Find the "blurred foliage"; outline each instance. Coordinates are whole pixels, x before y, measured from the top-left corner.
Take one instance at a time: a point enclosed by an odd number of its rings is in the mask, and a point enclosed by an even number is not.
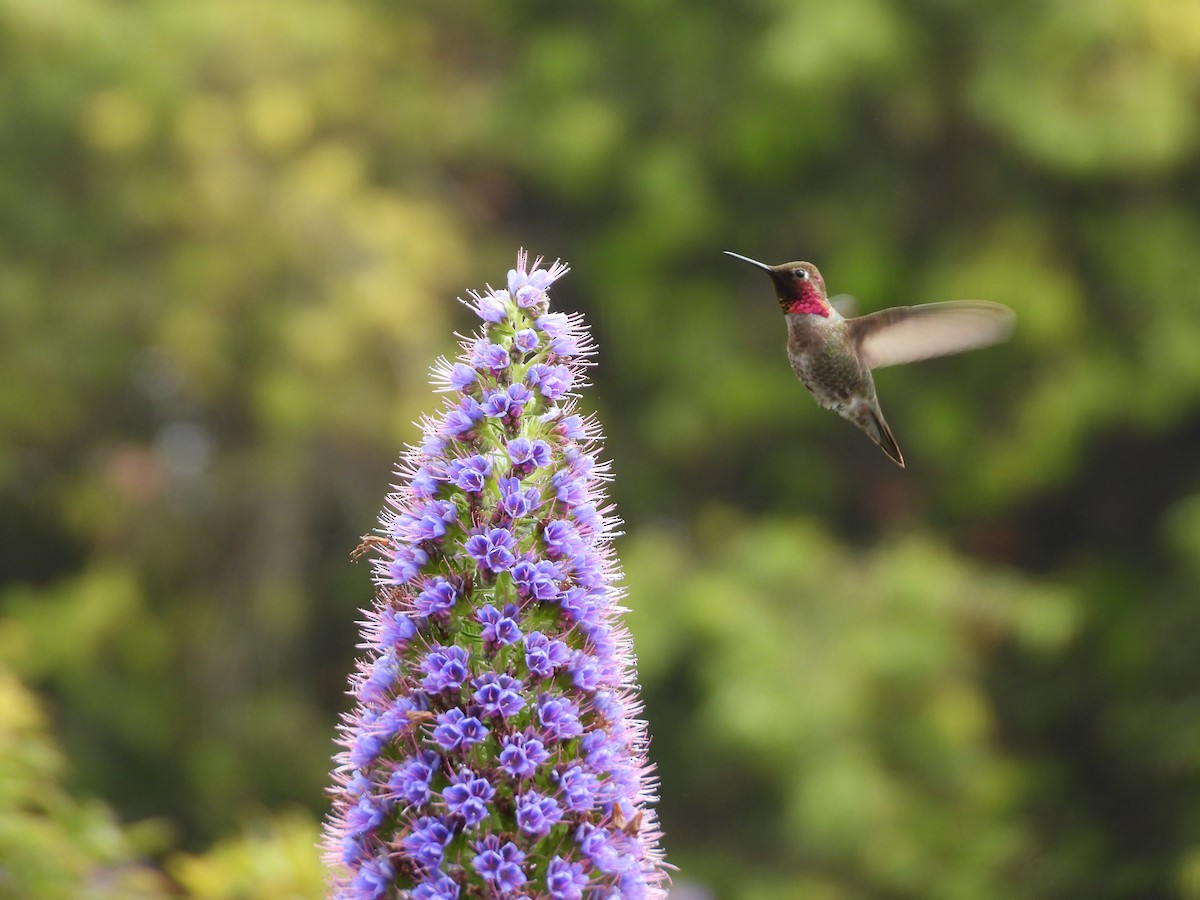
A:
[[[59,898],[149,898],[167,896],[165,880],[144,862],[144,853],[165,846],[164,823],[144,823],[136,829],[122,830],[108,809],[94,800],[78,801],[63,789],[63,759],[47,731],[46,715],[35,697],[6,670],[0,666],[0,897]]]
[[[592,396],[610,437],[632,614],[660,778],[667,850],[689,889],[731,898],[1200,896],[1200,664],[1189,637],[1200,630],[1200,67],[1200,7],[1192,0],[824,2],[548,4],[114,0],[0,0],[0,658],[16,677],[5,680],[0,891],[25,896],[151,895],[165,884],[198,897],[318,894],[311,848],[369,572],[346,556],[374,519],[397,450],[431,402],[425,369],[468,322],[451,297],[503,275],[520,244],[573,264],[558,299],[588,314],[601,348]],[[726,247],[770,261],[807,257],[864,308],[978,295],[1018,310],[1018,338],[1003,348],[879,373],[879,391],[911,466],[899,472],[851,427],[812,404],[783,361],[783,326],[766,280],[719,254]]]
[[[997,747],[1001,729],[981,678],[997,646],[1010,645],[1041,657],[1060,651],[1077,629],[1079,606],[1069,592],[966,565],[923,536],[910,535],[865,554],[841,549],[812,521],[768,519],[752,525],[729,513],[711,509],[690,541],[662,533],[645,535],[625,560],[630,581],[655,602],[633,616],[652,704],[670,710],[654,718],[661,757],[699,757],[682,772],[667,767],[664,817],[680,824],[667,834],[683,872],[703,872],[721,895],[770,896],[773,886],[792,879],[794,896],[820,896],[848,872],[853,881],[830,896],[987,897],[1007,893],[1006,870],[1036,856],[1034,834],[1021,815],[1033,778]],[[731,872],[718,863],[730,836],[712,829],[710,822],[739,821],[738,843],[758,861],[749,871]],[[744,816],[746,797],[735,790],[711,790],[715,767],[738,773],[756,795],[759,815]],[[696,685],[685,702],[657,685]]]
[[[325,867],[314,849],[321,836],[309,812],[278,812],[274,820],[254,821],[235,837],[221,840],[203,857],[181,854],[168,859],[167,868],[187,896],[207,900],[235,900],[252,897],[261,900],[288,900],[322,895],[326,879]]]

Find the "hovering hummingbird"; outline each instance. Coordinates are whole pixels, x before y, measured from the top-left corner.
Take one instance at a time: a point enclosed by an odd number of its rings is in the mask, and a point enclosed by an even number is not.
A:
[[[1011,334],[1016,316],[1007,306],[983,301],[954,301],[893,308],[857,317],[845,317],[828,299],[823,278],[813,263],[798,261],[771,266],[728,250],[724,253],[763,269],[771,276],[788,328],[787,352],[792,369],[821,407],[834,411],[863,430],[896,463],[904,467],[903,456],[879,407],[871,369],[981,348],[1004,340]]]

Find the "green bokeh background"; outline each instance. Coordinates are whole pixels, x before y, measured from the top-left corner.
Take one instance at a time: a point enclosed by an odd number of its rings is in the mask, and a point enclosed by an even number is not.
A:
[[[586,313],[601,350],[586,403],[604,422],[625,534],[619,543],[662,796],[660,812],[680,897],[774,898],[1200,898],[1200,58],[1200,5],[1193,0],[758,0],[748,3],[623,0],[607,4],[313,0],[0,0],[0,897],[317,897],[323,889],[316,842],[336,721],[371,580],[347,555],[375,519],[400,445],[419,436],[413,420],[433,407],[426,369],[472,322],[453,297],[503,279],[518,246],[572,263],[555,304]],[[786,368],[783,324],[765,278],[719,253],[728,248],[769,261],[809,258],[863,309],[972,296],[1008,303],[1020,316],[1016,339],[1001,348],[879,373],[882,402],[910,465],[901,472],[850,425],[817,408]]]

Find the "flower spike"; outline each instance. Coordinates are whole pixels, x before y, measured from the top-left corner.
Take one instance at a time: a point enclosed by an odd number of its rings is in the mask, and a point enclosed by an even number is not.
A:
[[[466,304],[483,322],[478,332],[463,341],[460,358],[435,362],[431,382],[445,398],[440,414],[422,419],[423,439],[403,455],[377,531],[360,549],[372,553],[377,592],[363,625],[363,657],[350,683],[355,705],[342,724],[324,846],[332,873],[331,896],[348,900],[391,898],[527,897],[578,900],[584,897],[665,898],[667,881],[652,804],[654,784],[636,689],[632,644],[621,618],[619,571],[611,545],[620,525],[602,491],[609,470],[595,459],[601,435],[593,416],[578,413],[578,392],[594,349],[582,317],[550,311],[550,289],[569,269],[559,261],[545,269],[522,250],[503,288],[470,293]]]

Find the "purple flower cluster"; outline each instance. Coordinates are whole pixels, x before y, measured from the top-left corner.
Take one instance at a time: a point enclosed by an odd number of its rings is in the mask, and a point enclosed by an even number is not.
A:
[[[542,269],[522,252],[505,288],[474,295],[468,305],[484,323],[456,361],[434,365],[435,384],[448,396],[442,413],[425,421],[423,442],[406,451],[374,545],[377,596],[363,629],[365,656],[351,684],[357,706],[344,718],[325,844],[336,898],[491,898],[665,898],[666,879],[653,812],[652,780],[634,685],[634,664],[621,612],[611,540],[617,522],[600,489],[607,473],[594,457],[600,433],[593,419],[577,414],[575,393],[593,347],[580,317],[549,312],[547,290],[568,270],[561,263]]]

